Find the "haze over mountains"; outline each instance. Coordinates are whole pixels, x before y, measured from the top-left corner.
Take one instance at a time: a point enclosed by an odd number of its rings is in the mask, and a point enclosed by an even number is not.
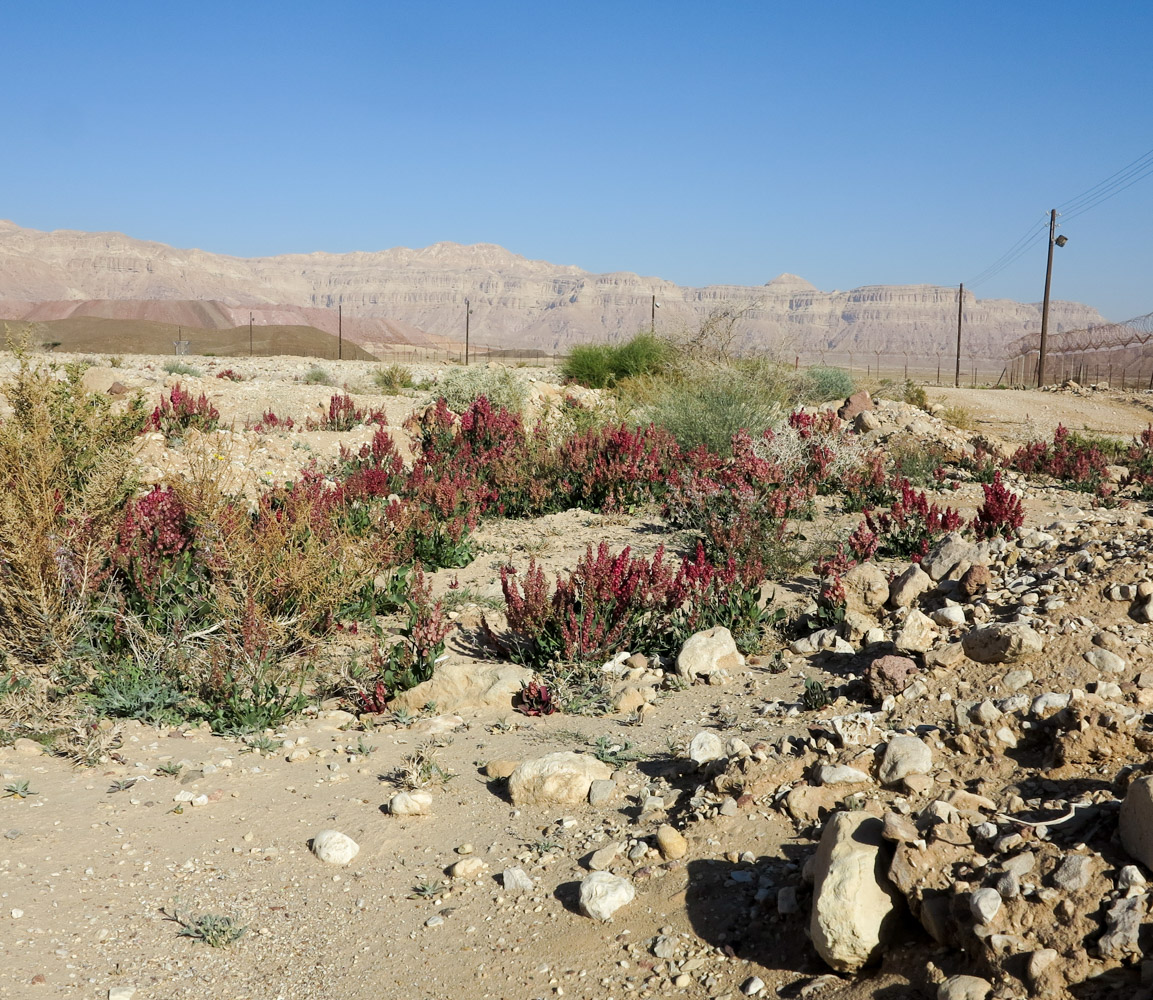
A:
[[[335,335],[338,305],[342,307],[344,336],[376,354],[396,344],[430,344],[464,339],[465,298],[470,300],[473,343],[560,352],[577,343],[630,336],[650,323],[652,295],[659,303],[657,331],[693,327],[718,308],[747,309],[738,325],[742,345],[816,358],[821,352],[926,356],[951,352],[956,334],[956,288],[926,285],[870,286],[844,291],[821,292],[802,278],[785,273],[762,286],[721,285],[693,288],[626,272],[596,275],[575,267],[530,260],[495,245],[440,243],[421,249],[398,248],[376,252],[290,254],[263,258],[239,258],[134,239],[118,233],[43,232],[0,221],[0,318],[50,323],[77,317],[174,324],[193,329],[224,330],[248,325],[250,311],[257,326],[313,327]],[[965,317],[966,355],[999,358],[1005,344],[1040,327],[1040,306],[1001,299],[977,300],[966,292]],[[1053,332],[1107,322],[1094,308],[1076,303],[1052,302],[1049,323]]]

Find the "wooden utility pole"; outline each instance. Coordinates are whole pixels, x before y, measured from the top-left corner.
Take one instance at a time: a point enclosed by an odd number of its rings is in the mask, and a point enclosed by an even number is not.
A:
[[[466,311],[465,349],[464,358],[464,362],[465,366],[469,366],[469,348],[470,326],[470,301],[467,297],[465,301]]]
[[[342,360],[342,304],[338,304],[338,360]]]
[[[1037,386],[1041,388],[1045,383],[1048,317],[1050,300],[1050,293],[1057,210],[1052,208],[1050,218],[1047,265],[1044,292],[1037,375]]]
[[[955,387],[959,387],[960,366],[962,337],[963,293],[963,282],[959,284],[957,326],[956,358],[955,377]]]
[[[249,325],[250,329],[250,358],[253,354],[253,314],[250,310],[250,321]]]
[[[651,297],[651,323],[650,332],[655,335],[655,319],[656,301],[655,292]]]

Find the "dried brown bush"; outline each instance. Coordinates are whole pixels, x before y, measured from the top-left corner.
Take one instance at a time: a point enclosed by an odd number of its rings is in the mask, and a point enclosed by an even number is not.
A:
[[[145,419],[139,398],[115,409],[110,398],[85,392],[79,366],[37,368],[21,355],[19,369],[2,388],[14,413],[0,424],[0,648],[21,663],[43,665],[53,664],[73,647],[100,583],[115,519],[135,485],[127,446]]]

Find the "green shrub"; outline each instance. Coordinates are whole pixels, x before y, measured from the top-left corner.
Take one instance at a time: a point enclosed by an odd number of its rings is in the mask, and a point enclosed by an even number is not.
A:
[[[846,398],[855,391],[855,384],[851,374],[841,369],[823,365],[819,365],[808,368],[803,376],[800,391],[804,399],[809,402],[817,403]]]
[[[561,368],[564,379],[593,388],[607,388],[626,378],[662,372],[670,363],[675,352],[671,344],[648,333],[640,333],[621,345],[594,344],[576,346]]]
[[[610,345],[596,344],[574,346],[561,368],[561,374],[566,380],[580,384],[590,388],[606,388],[615,381],[615,373],[613,363],[613,349]]]
[[[374,383],[384,394],[395,395],[400,393],[402,389],[413,387],[413,379],[411,370],[406,366],[398,364],[392,364],[386,367],[378,368],[373,374]]]
[[[154,725],[178,723],[188,717],[188,697],[164,675],[149,672],[132,660],[127,660],[110,669],[106,667],[94,685],[92,701],[94,710],[101,716],[136,719]]]
[[[181,375],[195,377],[202,377],[203,373],[201,370],[182,362],[175,361],[171,361],[164,364],[163,368],[166,373],[173,375]]]
[[[319,366],[314,366],[303,376],[302,381],[307,384],[332,386],[334,384],[332,375],[325,369]]]
[[[447,406],[456,413],[461,413],[480,396],[485,396],[494,410],[505,409],[512,413],[521,413],[528,396],[527,384],[517,375],[504,368],[486,368],[463,368],[450,371],[433,391],[446,402]]]
[[[923,386],[910,379],[904,383],[903,392],[903,401],[926,411],[930,410],[926,391]]]
[[[742,429],[756,437],[779,420],[791,394],[789,380],[781,376],[780,367],[769,362],[758,361],[739,363],[699,363],[682,370],[677,376],[661,380],[651,388],[652,403],[643,414],[644,418],[669,431],[685,452],[701,445],[724,457],[731,456],[731,437]]]

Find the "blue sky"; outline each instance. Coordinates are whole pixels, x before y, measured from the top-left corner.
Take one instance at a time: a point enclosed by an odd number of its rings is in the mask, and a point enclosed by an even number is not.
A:
[[[1046,214],[1153,149],[1153,93],[1148,74],[1153,4],[1135,2],[715,2],[312,2],[79,3],[39,1],[0,4],[4,59],[0,99],[0,216],[37,229],[118,230],[139,238],[245,256],[286,252],[370,250],[442,241],[494,242],[527,256],[598,271],[629,270],[691,284],[758,284],[789,270],[828,290],[880,283],[957,283],[983,271]],[[1152,175],[1067,223],[1055,268],[1054,297],[1089,302],[1115,321],[1153,309],[1153,179]],[[1020,259],[976,288],[978,296],[1040,300],[1046,259],[1043,236]]]

